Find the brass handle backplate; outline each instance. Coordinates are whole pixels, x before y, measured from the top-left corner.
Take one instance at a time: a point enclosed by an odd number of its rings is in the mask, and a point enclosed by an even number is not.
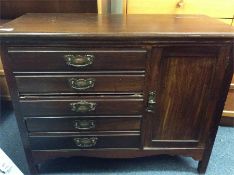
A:
[[[83,138],[74,138],[74,141],[77,146],[83,148],[87,148],[94,147],[96,144],[98,140],[98,138],[96,137],[85,137]]]
[[[93,111],[96,109],[96,103],[92,102],[80,101],[81,102],[71,103],[70,102],[71,109],[72,111],[80,113],[84,113],[88,112]]]
[[[71,88],[78,90],[86,90],[90,88],[94,87],[95,81],[95,79],[93,78],[82,79],[84,78],[79,79],[75,78],[71,78],[67,81],[69,81],[69,84]]]
[[[156,100],[156,93],[154,92],[149,92],[148,101],[147,112],[154,112],[155,108]]]
[[[185,3],[184,4],[184,0],[180,0],[176,5],[177,8],[183,8]]]
[[[74,123],[74,128],[80,130],[88,130],[96,128],[95,127],[95,121],[93,120],[75,120]]]
[[[95,58],[94,55],[79,55],[67,54],[69,55],[64,55],[64,58],[67,65],[75,67],[85,67],[89,65],[93,64],[94,58]]]

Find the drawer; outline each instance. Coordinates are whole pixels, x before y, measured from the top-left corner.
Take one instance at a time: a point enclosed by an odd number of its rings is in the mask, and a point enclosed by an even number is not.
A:
[[[232,0],[221,0],[223,1],[217,0],[156,0],[158,1],[152,0],[143,1],[141,0],[128,0],[127,5],[127,13],[130,14],[200,14],[207,15],[212,17],[221,18],[232,18],[234,14],[234,1]]]
[[[48,150],[67,149],[87,149],[108,148],[139,148],[140,144],[140,135],[138,134],[129,134],[127,135],[75,135],[53,136],[30,136],[29,139],[31,146],[32,150]]]
[[[118,97],[112,97],[108,98],[101,96],[97,97],[80,97],[52,99],[39,99],[25,100],[21,100],[20,104],[21,110],[24,116],[67,116],[65,115],[74,116],[85,116],[94,114],[97,115],[113,115],[111,114],[120,115],[138,115],[143,113],[144,106],[142,98],[138,98]]]
[[[14,73],[15,72],[26,72],[28,71],[33,72],[50,71],[48,72],[57,71],[73,71],[96,70],[141,70],[145,69],[146,57],[146,50],[142,49],[98,49],[98,48],[90,50],[91,49],[71,48],[62,48],[40,47],[11,47],[8,52],[10,57]]]
[[[65,93],[72,93],[95,92],[105,93],[112,92],[142,92],[144,84],[144,75],[89,75],[49,75],[37,76],[39,75],[31,76],[16,76],[16,80],[19,92],[22,94],[30,94],[39,93],[37,94],[48,93],[58,94]]]
[[[141,116],[130,116],[110,117],[112,116],[104,117],[92,117],[88,116],[90,117],[42,117],[26,118],[26,122],[27,126],[29,132],[66,132],[93,131],[140,131],[141,117]]]

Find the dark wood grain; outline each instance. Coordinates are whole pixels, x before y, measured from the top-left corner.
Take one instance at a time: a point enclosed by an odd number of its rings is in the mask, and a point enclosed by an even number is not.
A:
[[[95,0],[65,0],[67,1],[61,0],[0,0],[0,18],[7,19],[13,19],[22,15],[26,13],[69,13],[67,12],[74,13],[97,13],[97,1]]]
[[[204,173],[207,167],[233,72],[233,28],[205,16],[178,15],[134,15],[120,16],[116,15],[104,16],[89,14],[28,14],[4,26],[15,28],[9,32],[1,31],[3,61],[21,135],[23,143],[32,174],[36,173],[35,164],[52,158],[78,156],[87,156],[111,158],[127,158],[163,154],[190,156],[199,161],[198,171]],[[63,53],[74,51],[96,54],[97,62],[84,69],[68,68],[62,63]],[[94,76],[102,83],[90,91],[77,93],[70,90],[65,82],[66,78],[75,76],[86,77]],[[70,129],[70,123],[77,118],[87,120],[91,119],[99,121],[97,130],[79,131]],[[88,137],[91,136],[100,137],[100,142],[92,149],[80,150],[73,143],[75,137]],[[82,113],[72,110],[70,103],[85,102],[97,103],[94,111]],[[155,99],[150,99],[150,92],[155,92]],[[119,84],[120,77],[123,81]],[[149,106],[153,107],[150,111]]]
[[[91,135],[87,136],[81,135],[58,136],[48,136],[50,137],[42,136],[30,136],[29,139],[33,150],[44,150],[69,149],[85,149],[77,146],[74,141],[74,138],[88,138],[95,137],[97,138],[97,142],[95,146],[88,148],[84,148],[86,149],[103,148],[139,148],[140,138],[138,134],[129,134],[127,135]]]
[[[104,158],[113,158],[117,159],[128,158],[133,158],[150,156],[154,156],[164,154],[170,155],[174,156],[175,154],[192,157],[196,160],[197,160],[201,159],[203,148],[182,148],[178,149],[164,148],[165,149],[160,148],[158,148],[153,149],[147,149],[143,150],[137,149],[107,149],[79,150],[70,150],[69,152],[65,150],[52,150],[54,151],[36,150],[32,151],[33,157],[36,163],[41,163],[49,159],[54,159],[59,157],[63,157],[67,158],[75,156],[97,157]]]
[[[206,116],[205,111],[207,107],[207,100],[209,97],[209,90],[213,87],[212,82],[214,75],[216,60],[217,62],[215,55],[208,56],[206,55],[209,50],[216,52],[219,50],[211,47],[202,47],[199,49],[196,47],[182,47],[169,47],[163,48],[159,67],[159,73],[160,77],[156,77],[159,86],[156,92],[157,94],[157,103],[156,107],[160,117],[160,123],[155,119],[152,130],[152,134],[153,139],[162,140],[189,140],[198,139],[201,133],[202,124],[203,125],[207,124],[203,121],[210,116]],[[157,52],[157,49],[152,52]]]
[[[12,101],[13,106],[18,126],[20,133],[21,139],[26,157],[28,164],[29,165],[25,165],[29,168],[31,174],[37,174],[38,172],[34,163],[31,150],[29,147],[29,142],[28,138],[27,129],[24,120],[22,120],[21,115],[19,103],[19,97],[17,93],[15,81],[12,77],[13,76],[13,72],[11,70],[11,64],[10,64],[8,59],[7,58],[7,50],[6,45],[2,45],[1,43],[1,57],[6,77],[7,83],[9,88],[10,94]]]
[[[48,47],[17,47],[9,48],[9,55],[13,64],[13,68],[14,72],[35,72],[68,71],[75,71],[98,70],[145,70],[146,54],[146,50],[138,48],[134,49],[128,48],[130,49],[106,48],[107,49],[99,48],[73,48],[68,46],[66,47]],[[66,55],[93,55],[94,59],[92,64],[84,67],[77,67],[71,66],[66,64],[64,57]]]
[[[234,127],[234,117],[227,116],[223,115],[221,119],[220,124],[222,126],[229,126]]]
[[[26,124],[29,132],[69,132],[96,131],[140,131],[141,117],[142,116],[130,116],[132,117],[126,116],[105,116],[107,117],[100,116],[96,117],[90,116],[80,117],[40,117],[27,118],[26,120]],[[78,129],[76,123],[80,121],[87,121],[87,122],[91,121],[94,123],[94,127],[90,129]]]
[[[108,15],[86,14],[66,14],[58,13],[56,14],[27,14],[3,26],[6,28],[11,28],[14,30],[9,32],[5,31],[0,31],[0,37],[23,37],[27,36],[28,40],[30,37],[51,38],[59,37],[66,38],[72,38],[76,37],[90,39],[97,38],[101,39],[108,38],[112,39],[115,38],[124,38],[143,37],[147,38],[158,37],[190,37],[194,38],[209,37],[234,37],[234,28],[219,21],[205,16],[183,15],[122,15]]]
[[[41,99],[29,100],[22,100],[20,104],[21,110],[23,115],[26,116],[46,116],[67,115],[77,116],[82,115],[93,115],[91,114],[100,115],[109,115],[113,114],[118,115],[132,115],[136,114],[137,115],[141,114],[144,109],[143,100],[144,99],[129,99],[125,97],[118,99],[116,99],[113,95],[113,98],[107,99],[104,98],[106,97],[93,97],[89,98],[79,97],[68,99],[61,99],[45,100]],[[81,102],[79,101],[84,101],[89,102],[96,103],[96,107],[94,111],[92,111],[84,113],[78,113],[71,110],[70,102],[71,103]]]
[[[99,75],[95,74],[87,75],[89,74],[83,75],[76,74],[74,75],[40,75],[20,76],[16,76],[16,80],[18,88],[20,94],[24,95],[25,94],[41,94],[45,93],[50,94],[72,93],[74,94],[78,93],[91,92],[99,92],[105,93],[110,92],[114,93],[121,92],[134,92],[138,93],[142,92],[144,84],[144,75],[110,75],[112,74],[104,75]],[[94,86],[90,88],[83,90],[79,90],[72,88],[68,81],[74,78],[77,80],[82,79],[86,80],[91,78],[94,79]],[[30,84],[30,86],[27,85]]]
[[[198,168],[198,172],[201,173],[205,173],[207,168],[210,157],[213,147],[218,129],[218,128],[224,107],[229,88],[231,81],[233,73],[233,69],[234,51],[233,45],[229,45],[229,47],[222,47],[220,52],[218,56],[217,64],[216,66],[221,69],[218,69],[220,70],[215,72],[214,87],[212,97],[209,99],[213,101],[211,101],[208,106],[208,114],[209,112],[211,117],[210,117],[208,122],[210,125],[206,127],[205,132],[210,132],[206,135],[202,137],[206,139],[206,145],[202,160],[199,161]],[[216,99],[216,103],[214,103],[215,98]]]

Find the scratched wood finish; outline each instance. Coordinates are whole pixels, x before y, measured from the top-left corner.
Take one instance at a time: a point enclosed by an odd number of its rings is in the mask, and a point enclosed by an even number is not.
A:
[[[3,64],[14,105],[17,120],[25,150],[32,174],[38,173],[35,167],[35,163],[41,163],[47,160],[60,157],[83,156],[127,158],[163,154],[190,156],[199,161],[198,172],[204,173],[207,167],[217,131],[233,71],[233,39],[234,33],[233,29],[208,17],[185,15],[132,15],[122,16],[114,15],[106,16],[71,14],[28,14],[4,26],[15,30],[7,32],[1,31]],[[97,118],[115,116],[123,116],[120,122],[132,116],[141,116],[140,130],[131,130],[131,126],[127,126],[129,130],[113,131],[79,131],[65,132],[61,129],[57,132],[46,132],[39,126],[37,132],[28,132],[25,120],[51,117],[62,118],[81,118],[88,120],[91,116]],[[121,87],[111,88],[107,94],[100,90],[105,88],[104,84],[98,91],[75,94],[68,92],[64,94],[64,86],[59,82],[52,90],[58,88],[57,94],[51,93],[51,81],[47,80],[44,87],[39,87],[39,81],[33,85],[31,81],[47,77],[56,78],[76,75],[89,76],[92,75],[108,75],[113,78],[118,75],[124,75],[123,77],[144,75],[139,92],[135,92],[124,85],[128,92],[116,91]],[[24,50],[57,50],[56,54],[52,56],[45,51],[42,55],[46,57],[50,65],[57,60],[62,60],[60,52],[61,48],[66,51],[79,48],[78,52],[82,49],[104,50],[98,57],[101,65],[102,59],[108,49],[118,51],[123,50],[128,51],[133,49],[133,57],[125,56],[122,51],[113,56],[115,70],[105,67],[88,68],[83,70],[67,69],[60,65],[52,66],[52,70],[42,65],[46,59],[41,59],[35,55]],[[91,136],[100,137],[100,144],[94,149],[80,151],[73,143],[76,136],[83,137]],[[82,102],[96,102],[96,110],[81,114],[73,111],[70,103]],[[148,104],[154,103],[154,99],[150,99],[150,92],[156,92],[155,105]],[[22,94],[22,87],[27,90],[32,89],[31,94]],[[32,55],[36,57],[35,66],[30,60]],[[20,51],[24,52],[27,59],[22,58]],[[121,69],[124,59],[128,65]],[[22,78],[28,79],[23,84]],[[12,61],[18,62],[16,67]],[[51,123],[47,120],[45,126]],[[119,54],[119,61],[115,60]],[[135,59],[136,63],[129,62]],[[36,63],[42,67],[37,68]],[[112,84],[117,82],[108,81]],[[106,66],[110,64],[102,63]],[[35,67],[35,71],[30,67]]]
[[[121,38],[144,37],[148,38],[157,37],[189,37],[193,36],[195,38],[208,37],[217,37],[221,38],[229,37],[233,37],[234,28],[219,21],[205,16],[183,15],[129,15],[125,16],[117,15],[108,15],[86,14],[63,14],[59,13],[55,14],[48,14],[27,14],[22,17],[4,25],[7,28],[13,28],[15,31],[5,32],[0,31],[0,37],[18,37],[27,35],[27,39],[35,37],[45,38],[45,39],[57,37],[74,38],[74,37],[85,38],[90,38],[94,39],[93,37],[103,40],[103,38]],[[208,24],[210,25],[203,25]]]

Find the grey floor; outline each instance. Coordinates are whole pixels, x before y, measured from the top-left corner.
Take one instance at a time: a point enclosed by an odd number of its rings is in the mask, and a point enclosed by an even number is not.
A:
[[[184,175],[197,174],[196,168],[197,166],[197,162],[190,158],[174,156],[156,156],[154,157],[132,159],[122,159],[118,160],[110,159],[84,158],[79,158],[57,159],[53,161],[49,161],[42,165],[41,169],[42,175],[65,175],[86,174],[84,175],[93,174],[110,174],[117,175],[121,174],[132,175]],[[220,127],[217,136],[212,154],[206,175],[234,175],[234,128],[230,127]],[[0,123],[0,146],[5,152],[26,175],[29,175],[25,158],[19,134],[14,115],[13,110],[8,110],[3,106],[1,110]]]

